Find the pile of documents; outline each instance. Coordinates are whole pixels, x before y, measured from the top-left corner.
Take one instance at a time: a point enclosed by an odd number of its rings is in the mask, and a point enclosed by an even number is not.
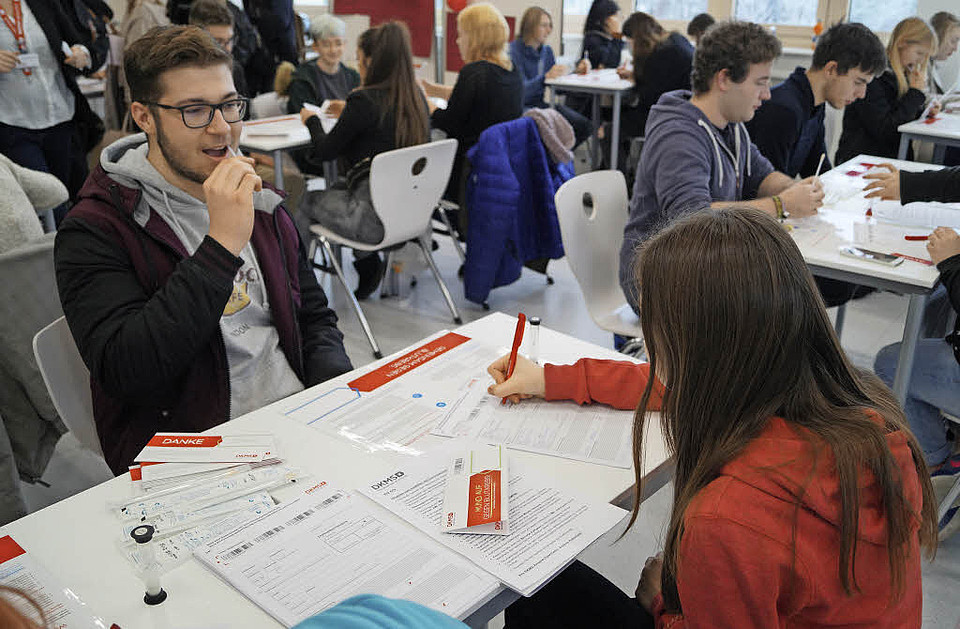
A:
[[[111,506],[120,523],[120,544],[125,555],[139,571],[147,569],[130,533],[137,527],[147,523],[155,528],[151,543],[156,545],[156,560],[164,572],[191,558],[193,551],[209,539],[258,517],[276,506],[272,491],[304,481],[305,477],[296,469],[284,465],[277,456],[273,436],[268,434],[222,435],[203,435],[188,433],[157,433],[137,456],[139,463],[130,468],[131,482],[135,489],[133,497]]]

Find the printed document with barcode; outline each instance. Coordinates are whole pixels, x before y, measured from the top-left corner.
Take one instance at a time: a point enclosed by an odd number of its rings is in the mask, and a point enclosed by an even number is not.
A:
[[[387,520],[390,516],[360,496],[344,491],[324,488],[313,495],[305,495],[275,508],[259,518],[215,539],[195,553],[200,561],[285,626],[290,627],[354,595],[369,593],[416,602],[458,618],[466,617],[490,598],[500,586],[497,580],[437,543]]]
[[[509,485],[510,536],[475,535],[460,533],[441,533],[438,526],[444,516],[443,502],[448,470],[446,452],[441,450],[422,460],[412,461],[385,478],[377,479],[359,489],[363,493],[486,570],[517,592],[529,597],[564,568],[590,544],[621,521],[626,511],[607,503],[591,503],[551,486],[549,481],[538,477],[511,462]]]
[[[494,444],[503,444],[510,448],[627,469],[632,468],[632,438],[633,412],[621,410],[598,404],[582,406],[575,403],[529,399],[517,404],[501,405],[500,399],[486,392],[490,379],[484,376],[472,381],[431,433],[438,436],[463,438]]]

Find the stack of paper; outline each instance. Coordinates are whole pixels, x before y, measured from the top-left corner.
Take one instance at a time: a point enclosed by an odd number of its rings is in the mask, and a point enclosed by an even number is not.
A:
[[[455,617],[466,617],[499,588],[497,581],[463,559],[432,541],[392,523],[374,505],[353,494],[325,487],[284,504],[257,519],[212,540],[195,554],[201,562],[288,628],[356,594],[370,593],[417,602]]]
[[[441,533],[438,526],[445,514],[442,510],[447,473],[443,458],[432,457],[426,460],[413,462],[387,477],[360,488],[361,492],[409,522],[434,539],[463,555],[516,591],[528,597],[562,570],[593,542],[620,521],[625,514],[623,510],[607,503],[592,504],[576,498],[521,470],[512,469],[509,488],[510,520],[510,534],[503,536],[448,533]]]
[[[11,536],[5,536],[0,539],[0,585],[18,590],[26,594],[41,607],[48,627],[55,627],[59,629],[106,629],[109,625],[93,614],[81,599],[70,589],[58,582],[54,576],[38,563]],[[5,600],[13,604],[39,627],[41,620],[32,606],[15,596],[6,596]]]
[[[878,201],[872,207],[873,217],[879,221],[908,226],[913,226],[933,229],[940,226],[949,227],[956,229],[960,228],[960,204],[952,203],[918,202],[901,205],[899,201]]]

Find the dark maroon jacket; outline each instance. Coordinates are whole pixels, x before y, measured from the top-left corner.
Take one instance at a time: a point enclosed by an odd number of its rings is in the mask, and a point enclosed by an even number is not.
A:
[[[118,184],[99,166],[84,184],[79,201],[60,226],[55,248],[57,282],[64,313],[83,360],[90,370],[95,420],[106,460],[115,474],[123,473],[154,432],[202,431],[230,419],[230,397],[227,355],[218,323],[233,289],[233,278],[243,262],[207,235],[191,257],[169,227],[152,209],[145,228],[135,222],[133,216],[141,191]],[[272,213],[257,211],[251,241],[263,274],[272,315],[285,355],[298,377],[308,387],[352,369],[332,310],[309,265],[291,216],[280,206]]]

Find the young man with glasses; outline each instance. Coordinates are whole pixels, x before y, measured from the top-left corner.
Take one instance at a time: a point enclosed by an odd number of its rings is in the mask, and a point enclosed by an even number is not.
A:
[[[295,225],[276,191],[263,187],[250,158],[235,155],[248,100],[237,95],[230,73],[231,57],[197,26],[156,27],[128,48],[123,62],[132,97],[131,116],[145,133],[127,137],[107,147],[57,236],[55,255],[60,297],[68,323],[90,373],[96,424],[107,462],[116,473],[121,473],[155,432],[201,431],[352,369],[333,313],[307,262]]]

